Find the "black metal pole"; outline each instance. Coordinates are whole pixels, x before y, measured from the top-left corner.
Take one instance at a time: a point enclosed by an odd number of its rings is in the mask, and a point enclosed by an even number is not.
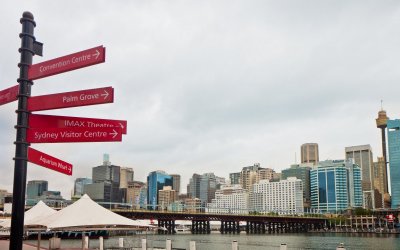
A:
[[[26,141],[26,136],[28,125],[28,121],[29,113],[27,109],[27,102],[30,95],[32,82],[28,78],[28,71],[29,67],[32,63],[32,58],[34,54],[33,45],[35,40],[34,33],[34,27],[36,26],[33,15],[29,12],[24,12],[20,21],[22,25],[22,33],[20,33],[21,42],[20,55],[21,53],[19,66],[20,70],[20,74],[18,80],[19,84],[18,105],[17,113],[16,138],[15,144],[16,144],[14,173],[13,194],[12,212],[10,245],[9,250],[22,250],[23,242],[24,217],[25,207],[26,175],[27,175],[27,154],[28,144]]]

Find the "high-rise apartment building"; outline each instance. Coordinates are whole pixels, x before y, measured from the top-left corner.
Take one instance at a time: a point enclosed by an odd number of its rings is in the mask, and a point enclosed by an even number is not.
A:
[[[31,206],[35,205],[38,201],[37,199],[44,194],[43,193],[43,192],[48,191],[48,182],[44,180],[31,180],[33,181],[28,181],[27,186],[26,192],[27,194],[26,205]]]
[[[315,165],[319,162],[319,153],[318,144],[316,143],[306,143],[301,145],[301,163],[311,163]]]
[[[241,187],[238,183],[234,185],[222,185],[220,190],[215,191],[215,197],[209,204],[208,202],[206,210],[210,213],[214,213],[237,214],[249,214],[249,192]]]
[[[121,167],[120,170],[120,183],[119,188],[128,188],[128,183],[133,181],[134,179],[134,172],[132,168],[125,167]]]
[[[278,182],[271,182],[268,180],[262,180],[258,183],[253,185],[250,195],[251,210],[260,213],[268,213],[272,212],[280,214],[289,214],[287,215],[301,214],[304,212],[303,197],[303,184],[301,180],[294,177],[289,177],[285,180],[282,180]]]
[[[172,179],[172,177],[165,172],[160,170],[156,171],[150,172],[147,178],[147,201],[149,205],[149,209],[153,210],[157,210],[157,206],[159,205],[158,201],[158,197],[159,191],[163,189],[164,186],[171,186],[171,188],[173,184]]]
[[[310,179],[310,171],[313,165],[313,163],[305,163],[301,164],[292,164],[290,168],[282,170],[281,180],[285,180],[290,177],[295,177],[298,179],[302,180],[303,186],[303,201],[304,207],[306,211],[310,208],[311,204]]]
[[[172,174],[170,175],[172,178],[172,183],[173,181],[172,189],[176,191],[178,195],[180,194],[180,190],[181,176],[178,174]]]
[[[358,165],[354,164],[354,160],[350,159],[346,161],[342,160],[331,161],[333,160],[321,161],[318,165],[313,167],[310,172],[311,204],[311,208],[323,213],[330,212],[334,213],[348,209],[350,207],[361,207],[363,203],[361,183],[361,169]]]
[[[267,168],[261,168],[259,163],[256,163],[252,166],[244,167],[241,172],[240,175],[240,183],[244,189],[251,190],[253,184],[255,184],[262,180],[266,179],[271,180],[273,179],[275,175],[275,171],[273,169]]]
[[[394,120],[387,120],[388,137],[389,165],[390,171],[391,193],[391,209],[398,209],[400,206],[400,122],[399,118]]]
[[[370,145],[361,145],[357,146],[345,147],[345,153],[346,159],[354,159],[355,164],[361,167],[362,177],[363,202],[364,209],[365,208],[371,209],[375,208],[374,190],[373,185],[373,157],[372,150]]]
[[[74,183],[74,196],[79,197],[83,196],[85,194],[84,191],[84,186],[90,184],[92,184],[92,179],[88,178],[77,178]]]

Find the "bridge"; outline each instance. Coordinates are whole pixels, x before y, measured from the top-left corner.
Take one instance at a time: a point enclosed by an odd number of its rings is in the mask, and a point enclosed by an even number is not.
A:
[[[143,219],[158,220],[159,234],[173,234],[176,232],[175,227],[175,220],[187,220],[192,222],[191,227],[192,234],[209,234],[211,231],[210,221],[221,221],[220,231],[223,234],[239,234],[242,228],[249,234],[282,233],[295,233],[306,232],[314,230],[321,230],[328,225],[326,218],[312,217],[286,216],[246,215],[248,214],[218,214],[194,212],[173,212],[155,211],[143,210],[121,209],[113,209],[112,211],[125,217],[132,219]],[[244,228],[240,226],[239,222],[245,222],[246,224]]]

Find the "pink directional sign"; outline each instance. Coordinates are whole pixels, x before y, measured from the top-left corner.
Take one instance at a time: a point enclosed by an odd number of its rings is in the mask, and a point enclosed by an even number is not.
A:
[[[118,141],[122,141],[122,133],[120,128],[30,128],[27,132],[27,143],[53,143],[76,142],[101,142]]]
[[[30,162],[53,170],[67,175],[72,175],[72,171],[73,167],[72,164],[68,163],[56,158],[41,152],[30,147],[28,147],[28,161]]]
[[[36,64],[30,66],[28,74],[29,79],[34,80],[42,78],[77,69],[101,63],[105,62],[105,49],[102,45],[94,48],[68,55],[57,58],[47,61]]]
[[[31,97],[28,100],[28,111],[36,111],[56,109],[91,105],[107,103],[112,103],[114,98],[114,91],[112,87],[105,87],[107,88],[102,88],[85,90],[46,95]]]
[[[19,91],[19,87],[20,86],[16,85],[15,86],[5,89],[1,91],[0,92],[0,105],[1,105],[17,100],[18,98],[17,96]]]
[[[72,117],[64,116],[43,115],[35,114],[31,114],[29,117],[29,127],[32,128],[75,128],[73,127],[82,128],[118,128],[122,130],[122,134],[127,134],[127,121],[121,120],[114,120],[91,118]]]

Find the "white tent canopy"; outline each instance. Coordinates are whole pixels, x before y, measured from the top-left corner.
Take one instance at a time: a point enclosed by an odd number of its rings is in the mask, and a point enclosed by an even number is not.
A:
[[[35,223],[46,226],[50,230],[79,230],[95,228],[98,229],[105,228],[103,229],[112,228],[148,228],[153,226],[142,222],[129,219],[112,212],[108,210],[91,200],[89,196],[85,194],[78,201],[54,214],[35,222]]]
[[[38,227],[43,226],[42,224],[38,224],[37,221],[38,221],[54,214],[58,212],[57,211],[47,206],[44,202],[40,201],[37,204],[27,211],[25,212],[24,219],[24,226],[27,227]],[[10,228],[11,226],[11,220],[9,220],[4,222],[0,225],[6,228]]]

